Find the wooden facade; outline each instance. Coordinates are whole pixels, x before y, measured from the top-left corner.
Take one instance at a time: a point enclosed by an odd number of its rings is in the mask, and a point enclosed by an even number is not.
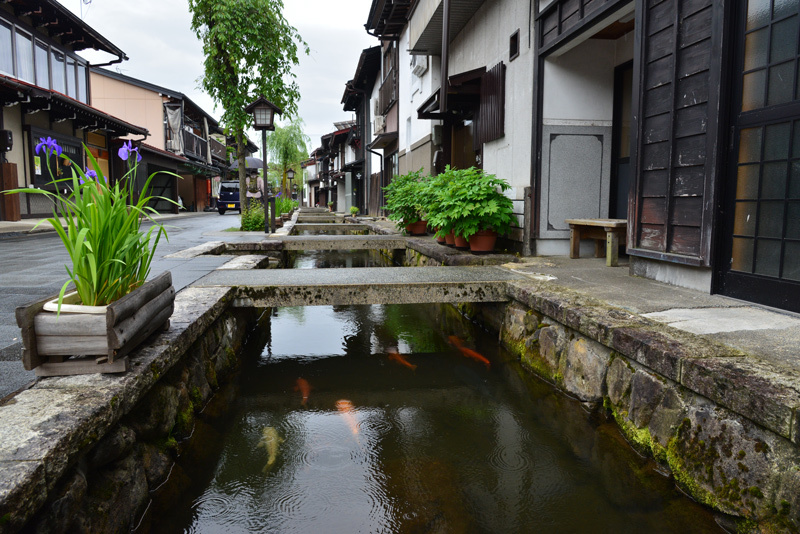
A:
[[[716,202],[715,187],[719,174],[720,107],[722,92],[722,32],[719,24],[723,19],[723,4],[709,0],[641,0],[637,3],[636,26],[636,54],[634,66],[634,99],[633,188],[630,207],[629,254],[693,265],[710,266],[712,257],[712,233]]]

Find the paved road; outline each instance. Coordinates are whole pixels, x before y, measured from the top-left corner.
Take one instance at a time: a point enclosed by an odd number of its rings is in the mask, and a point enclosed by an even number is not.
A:
[[[64,265],[68,262],[69,258],[56,234],[50,232],[21,237],[0,238],[0,399],[35,380],[33,372],[24,371],[21,362],[21,344],[14,314],[15,308],[57,293],[67,277]],[[221,216],[214,212],[195,214],[165,221],[170,241],[159,243],[151,270],[151,277],[171,269],[175,290],[180,290],[225,262],[230,258],[205,256],[191,259],[165,258],[169,254],[209,241],[221,239],[219,232],[239,225],[239,214],[231,213]]]

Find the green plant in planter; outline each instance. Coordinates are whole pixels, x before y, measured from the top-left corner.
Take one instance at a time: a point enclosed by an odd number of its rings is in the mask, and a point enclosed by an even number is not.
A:
[[[357,216],[359,212],[359,208],[355,206],[351,206],[349,210],[351,214],[353,217]]]
[[[143,284],[148,276],[154,253],[160,238],[167,235],[164,227],[151,218],[159,213],[148,205],[158,199],[176,203],[163,197],[149,195],[149,186],[156,172],[148,176],[137,198],[135,187],[138,163],[142,158],[130,140],[118,150],[118,155],[128,166],[128,172],[113,186],[109,184],[97,162],[88,149],[84,148],[89,167],[85,169],[71,161],[62,151],[55,139],[42,138],[35,148],[36,153],[44,152],[46,165],[56,188],[71,188],[70,193],[63,197],[46,190],[28,188],[11,190],[6,193],[36,193],[45,195],[54,202],[53,217],[46,219],[55,229],[70,257],[72,265],[66,267],[69,279],[62,287],[59,296],[59,311],[67,288],[72,282],[83,305],[102,306],[119,299]],[[50,160],[53,156],[64,159],[72,171],[72,177],[55,179],[50,168]],[[146,218],[155,224],[146,232],[141,230],[141,222]]]
[[[511,187],[506,181],[474,167],[467,169],[453,169],[448,167],[431,182],[431,198],[428,202],[428,222],[438,228],[437,235],[446,235],[451,230],[466,239],[481,230],[493,230],[500,235],[507,234],[514,220],[512,201],[502,193]]]
[[[383,208],[389,211],[388,218],[396,223],[397,227],[402,230],[409,225],[422,220],[427,203],[426,199],[427,185],[429,177],[422,175],[422,168],[418,171],[412,171],[407,174],[395,176],[393,180],[383,189],[386,194],[386,204]]]

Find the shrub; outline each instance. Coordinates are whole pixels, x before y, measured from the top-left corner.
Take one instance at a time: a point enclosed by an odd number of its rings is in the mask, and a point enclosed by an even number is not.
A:
[[[423,175],[421,170],[413,171],[407,174],[395,176],[393,180],[383,189],[386,194],[386,204],[383,208],[389,211],[388,218],[396,222],[397,227],[402,230],[410,224],[423,220],[423,211],[427,205],[426,197],[428,177]]]
[[[511,187],[506,181],[474,167],[467,169],[453,169],[448,166],[445,171],[433,179],[428,185],[429,197],[426,206],[428,210],[428,223],[438,228],[437,235],[446,235],[451,229],[458,235],[467,238],[481,230],[491,229],[502,235],[507,234],[514,219],[512,201],[502,193]]]
[[[242,209],[241,216],[241,227],[243,231],[263,231],[265,227],[265,219],[264,210],[262,204],[257,202],[251,202],[249,206]]]
[[[359,208],[355,206],[351,206],[349,211],[353,217],[357,216],[359,212]]]

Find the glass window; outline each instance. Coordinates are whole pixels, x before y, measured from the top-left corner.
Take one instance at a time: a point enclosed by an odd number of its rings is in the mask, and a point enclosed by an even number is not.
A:
[[[0,72],[13,76],[13,57],[12,36],[12,32],[10,27],[0,22]]]
[[[77,68],[77,86],[78,90],[77,99],[82,102],[88,103],[87,84],[87,70],[85,65],[81,63],[78,63]]]
[[[50,89],[50,83],[49,76],[50,72],[49,65],[49,54],[47,46],[37,41],[35,47],[36,85]]]
[[[66,89],[65,68],[65,58],[64,54],[54,50],[51,55],[52,81],[52,89],[65,94]]]
[[[66,71],[67,90],[66,94],[71,97],[75,98],[77,97],[76,76],[76,62],[74,58],[68,57],[67,56]]]
[[[27,82],[34,83],[34,71],[33,48],[31,37],[21,32],[17,31],[15,40],[16,48],[17,69],[16,78]]]

